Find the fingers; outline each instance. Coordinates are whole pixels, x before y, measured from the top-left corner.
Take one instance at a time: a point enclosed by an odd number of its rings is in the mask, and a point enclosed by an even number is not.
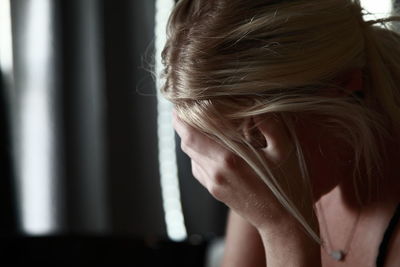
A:
[[[191,160],[192,172],[193,176],[199,181],[202,186],[206,188],[211,195],[216,199],[222,201],[225,195],[224,193],[226,188],[228,184],[225,176],[221,170],[219,166],[210,166],[210,164],[204,165],[195,161],[196,160]],[[213,170],[210,173],[209,169]]]
[[[221,153],[227,153],[227,150],[219,144],[207,136],[184,122],[178,118],[178,116],[174,114],[173,117],[173,125],[177,133],[181,139],[181,149],[192,158],[198,157],[200,155],[204,156],[210,159],[218,159]]]
[[[198,163],[193,160],[191,160],[191,165],[192,173],[193,177],[197,180],[205,187],[207,186],[206,181],[206,174],[204,170]]]

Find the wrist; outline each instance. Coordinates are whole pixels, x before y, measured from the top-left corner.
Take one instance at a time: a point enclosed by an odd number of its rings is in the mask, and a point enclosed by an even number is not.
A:
[[[290,235],[292,232],[295,234],[300,232],[305,234],[310,237],[317,242],[320,242],[319,235],[319,223],[313,208],[311,205],[305,207],[303,206],[299,211],[304,221],[300,222],[291,214],[284,208],[276,209],[272,212],[266,213],[269,217],[262,220],[261,219],[259,224],[255,226],[260,234],[271,235],[275,235],[281,233],[286,233]]]
[[[320,244],[310,237],[299,223],[293,219],[271,227],[259,229],[259,232],[264,246],[267,257],[268,266],[294,266],[298,267],[305,266],[311,266],[316,267],[321,266]]]

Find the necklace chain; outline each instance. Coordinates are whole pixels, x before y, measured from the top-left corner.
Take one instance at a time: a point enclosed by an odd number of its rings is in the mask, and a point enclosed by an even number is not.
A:
[[[361,209],[360,209],[358,213],[355,221],[348,236],[349,236],[345,243],[344,247],[341,249],[335,249],[333,243],[332,245],[332,240],[329,232],[326,218],[325,214],[322,208],[320,202],[317,206],[319,212],[318,212],[321,216],[321,221],[323,225],[324,230],[326,237],[323,244],[323,247],[332,258],[337,261],[343,261],[348,253],[349,253],[352,241],[354,237],[359,220],[360,219]]]

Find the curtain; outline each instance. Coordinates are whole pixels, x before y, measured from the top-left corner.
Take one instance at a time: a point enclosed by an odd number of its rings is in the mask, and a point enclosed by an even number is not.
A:
[[[12,69],[0,68],[3,78],[0,89],[1,163],[1,212],[7,220],[0,220],[5,232],[41,236],[45,235],[70,234],[132,235],[141,238],[152,236],[167,238],[160,184],[157,138],[157,98],[155,83],[148,69],[154,62],[155,1],[107,0],[0,0],[10,2]],[[191,175],[190,162],[177,146],[179,181],[185,224],[189,235],[196,234],[209,237],[223,234],[227,207],[212,199]]]

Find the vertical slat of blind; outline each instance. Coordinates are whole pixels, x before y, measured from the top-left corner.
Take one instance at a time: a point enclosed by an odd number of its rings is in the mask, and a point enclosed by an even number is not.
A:
[[[63,16],[63,82],[63,99],[65,116],[65,150],[66,154],[67,178],[65,182],[67,186],[68,220],[69,228],[74,231],[83,232],[92,232],[96,233],[108,230],[109,224],[106,188],[106,164],[104,144],[105,140],[104,115],[106,111],[104,103],[104,69],[103,54],[102,20],[98,0],[71,0],[62,2],[61,9]]]
[[[14,110],[12,117],[13,129],[14,160],[16,171],[18,202],[22,230],[29,234],[45,234],[59,231],[63,226],[63,194],[61,189],[62,173],[62,156],[60,129],[60,116],[59,85],[59,45],[56,33],[57,22],[54,6],[57,1],[47,0],[12,0],[11,7],[13,31],[15,79],[14,94],[11,100]]]
[[[187,238],[187,232],[185,227],[180,196],[177,163],[175,149],[175,135],[171,124],[172,118],[172,106],[160,94],[160,88],[163,82],[160,78],[160,74],[162,69],[161,58],[161,53],[166,40],[166,23],[174,4],[174,0],[156,0],[156,27],[155,31],[156,39],[156,72],[158,75],[157,85],[158,103],[158,124],[159,158],[159,164],[163,203],[167,233],[170,239],[177,241]]]

